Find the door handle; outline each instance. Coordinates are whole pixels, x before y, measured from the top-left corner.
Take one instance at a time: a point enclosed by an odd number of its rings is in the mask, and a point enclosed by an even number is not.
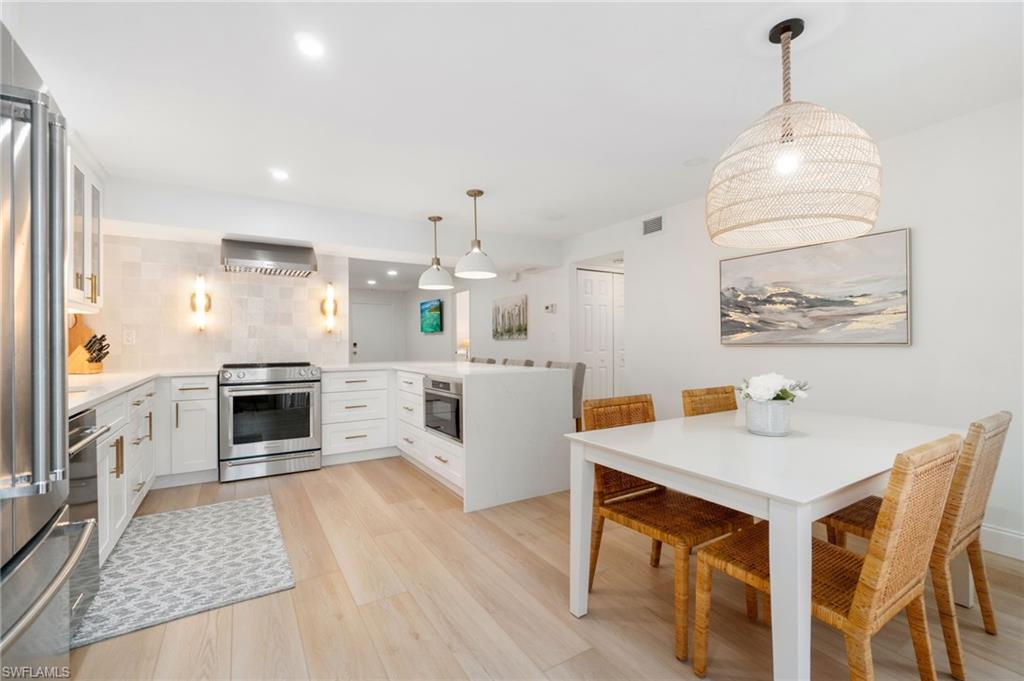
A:
[[[90,284],[90,294],[89,298],[92,303],[98,303],[98,279],[97,274],[94,273],[89,276]]]
[[[78,442],[68,450],[69,456],[73,456],[83,449],[94,443],[97,440],[110,431],[110,425],[103,425],[92,432],[90,435]]]
[[[124,471],[124,435],[117,437],[113,443],[109,446],[115,448],[115,467],[110,472],[114,474],[116,478],[120,478]]]
[[[151,410],[147,415],[146,418],[148,422],[148,431],[147,436],[150,441],[154,440],[153,439],[153,414]]]
[[[180,403],[176,402],[175,405],[175,428],[178,429],[180,425]]]

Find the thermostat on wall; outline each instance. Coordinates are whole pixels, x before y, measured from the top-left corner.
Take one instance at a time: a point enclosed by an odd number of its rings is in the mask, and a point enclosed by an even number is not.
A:
[[[556,313],[557,306],[555,303],[551,303],[544,306],[544,311],[548,313],[552,313],[552,314]]]

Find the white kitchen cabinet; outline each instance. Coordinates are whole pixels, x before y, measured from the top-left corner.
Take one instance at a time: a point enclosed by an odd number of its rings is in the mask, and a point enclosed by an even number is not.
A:
[[[188,399],[172,401],[171,409],[171,474],[178,474],[217,469],[218,456],[218,444],[217,401],[213,399]]]
[[[109,554],[129,520],[128,487],[125,469],[125,447],[126,433],[130,430],[130,426],[125,426],[97,442],[97,517],[99,528],[100,561],[104,561]]]
[[[98,165],[73,141],[68,147],[67,176],[66,180],[68,228],[67,241],[67,305],[70,312],[95,313],[102,309],[104,288],[103,275],[103,220],[102,213],[104,197],[103,179],[95,169]]]

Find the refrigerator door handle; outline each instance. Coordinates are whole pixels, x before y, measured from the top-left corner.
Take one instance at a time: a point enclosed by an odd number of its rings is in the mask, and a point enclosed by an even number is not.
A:
[[[50,380],[49,393],[50,471],[49,480],[58,481],[66,479],[69,458],[67,434],[67,399],[65,297],[65,214],[66,207],[65,186],[65,170],[66,156],[64,119],[58,115],[53,115],[49,124],[49,278],[50,297],[49,362]]]
[[[84,521],[84,528],[75,546],[59,571],[36,600],[16,622],[5,632],[0,640],[0,659],[8,650],[31,626],[53,599],[68,580],[88,548],[89,541],[96,528],[96,520],[91,518]]]
[[[48,494],[52,487],[49,473],[51,460],[50,443],[51,439],[50,404],[49,306],[47,292],[49,284],[47,275],[48,261],[48,222],[46,218],[48,203],[46,199],[49,169],[47,160],[48,105],[41,98],[30,102],[31,129],[30,134],[30,193],[31,228],[30,247],[30,276],[32,399],[31,427],[32,431],[32,492],[37,495]]]

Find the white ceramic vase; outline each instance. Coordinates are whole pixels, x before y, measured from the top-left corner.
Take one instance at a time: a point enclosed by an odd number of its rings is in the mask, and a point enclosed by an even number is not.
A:
[[[788,435],[790,427],[790,410],[792,402],[784,400],[778,400],[762,401],[748,400],[746,404],[746,426],[749,432],[759,435],[778,437]]]

